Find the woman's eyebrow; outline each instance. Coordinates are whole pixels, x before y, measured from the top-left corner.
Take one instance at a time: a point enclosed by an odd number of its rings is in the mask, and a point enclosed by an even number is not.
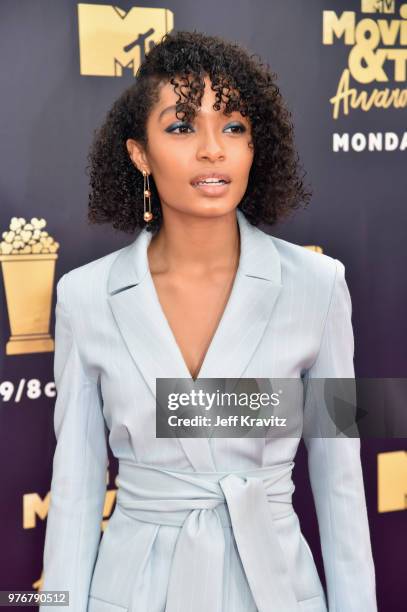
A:
[[[162,110],[159,115],[158,119],[161,120],[162,116],[166,113],[171,112],[176,110],[176,106],[174,105],[172,105]]]
[[[172,106],[167,107],[161,111],[158,117],[159,122],[163,116],[167,113],[171,113],[176,110],[176,106],[174,105],[170,105]],[[202,112],[201,108],[200,107],[197,111],[198,114],[200,115],[211,114],[204,111]],[[237,111],[233,111],[232,113],[233,115],[233,112],[239,112]]]

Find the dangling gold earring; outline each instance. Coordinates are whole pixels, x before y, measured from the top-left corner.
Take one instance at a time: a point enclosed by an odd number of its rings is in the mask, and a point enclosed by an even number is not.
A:
[[[144,169],[142,172],[143,173],[144,181],[144,219],[147,223],[153,219],[153,215],[151,211],[151,194],[149,182],[149,176],[146,172]],[[146,209],[146,197],[148,200],[148,206]]]

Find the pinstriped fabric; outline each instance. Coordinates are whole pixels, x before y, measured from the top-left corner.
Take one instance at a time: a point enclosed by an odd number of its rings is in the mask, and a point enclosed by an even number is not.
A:
[[[332,586],[328,593],[329,609],[336,610],[348,609],[353,612],[363,609],[377,609],[375,597],[375,579],[366,506],[364,499],[360,492],[363,488],[363,477],[360,460],[360,438],[310,438],[304,437],[308,453],[308,461],[311,483],[318,515],[326,514],[327,520],[320,523],[321,543],[327,580]],[[307,378],[323,378],[327,377],[346,378],[354,378],[353,359],[340,359],[344,355],[354,355],[354,342],[351,323],[352,308],[348,289],[344,277],[344,265],[336,260],[336,271],[329,309],[324,322],[324,329],[318,354],[307,374]],[[341,569],[347,563],[352,563],[356,571],[366,563],[360,584],[360,593],[355,600],[348,596],[356,586],[351,572],[345,572]],[[318,395],[317,388],[317,396],[305,402],[304,412],[315,411],[314,423],[318,420],[317,408],[323,401]],[[354,558],[355,543],[354,538],[358,541],[358,559]],[[349,518],[355,516],[361,518],[355,523]],[[335,479],[328,477],[331,472],[335,473]]]
[[[44,553],[44,589],[70,590],[70,610],[77,612],[112,612],[122,610],[137,612],[165,612],[168,585],[180,527],[148,523],[126,516],[117,505],[99,545],[99,537],[105,491],[107,444],[118,459],[189,472],[208,471],[234,472],[281,464],[295,460],[299,440],[294,438],[185,440],[155,438],[155,377],[188,378],[189,374],[154,291],[146,255],[150,237],[145,230],[127,247],[64,274],[57,287],[54,375],[58,391],[54,420],[57,439]],[[236,211],[242,243],[239,268],[229,302],[204,361],[199,377],[261,378],[353,377],[353,340],[350,299],[341,262],[268,235],[250,225],[241,212]],[[366,511],[358,441],[307,438],[308,464],[319,524],[328,592],[325,596],[310,549],[303,537],[296,512],[275,523],[293,593],[301,610],[312,612],[355,612],[363,609],[376,612],[374,573]],[[258,611],[232,529],[224,529],[222,612]],[[298,409],[318,420],[318,400],[306,395]],[[203,598],[210,582],[202,571],[201,591],[196,595]],[[275,606],[269,612],[286,612]],[[184,587],[180,580],[180,598]]]

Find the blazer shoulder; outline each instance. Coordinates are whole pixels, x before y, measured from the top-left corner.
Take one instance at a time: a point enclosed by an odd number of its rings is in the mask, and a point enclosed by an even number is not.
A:
[[[115,260],[122,251],[129,248],[129,244],[125,246],[101,257],[88,262],[70,270],[62,275],[57,284],[57,295],[60,296],[60,289],[63,285],[64,298],[77,307],[85,306],[92,302],[99,300],[105,295],[106,291],[108,275],[111,267]]]
[[[344,268],[343,263],[334,257],[327,254],[316,252],[301,245],[276,237],[270,236],[279,254],[281,263],[282,275],[288,277],[300,278],[304,280],[318,280],[329,285],[334,281],[338,268]]]

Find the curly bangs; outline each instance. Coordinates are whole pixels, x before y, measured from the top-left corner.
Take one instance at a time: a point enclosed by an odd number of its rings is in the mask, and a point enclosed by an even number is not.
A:
[[[294,146],[294,136],[291,114],[286,108],[276,82],[276,75],[255,54],[251,54],[239,44],[197,32],[180,31],[167,33],[149,52],[136,73],[135,83],[125,90],[109,111],[103,124],[95,133],[88,157],[90,184],[88,219],[90,223],[109,223],[116,229],[132,234],[136,228],[144,228],[155,233],[161,227],[162,215],[159,197],[152,174],[150,180],[153,220],[146,225],[144,218],[143,175],[133,164],[126,148],[126,140],[132,138],[147,146],[146,126],[150,110],[159,100],[161,84],[171,83],[177,96],[176,115],[178,119],[190,121],[194,117],[204,92],[204,77],[208,75],[216,95],[214,110],[219,110],[223,104],[225,115],[238,110],[250,120],[254,153],[246,191],[238,206],[252,225],[264,224],[271,225],[288,216],[297,208],[307,206],[312,193],[305,189],[298,156]]]

